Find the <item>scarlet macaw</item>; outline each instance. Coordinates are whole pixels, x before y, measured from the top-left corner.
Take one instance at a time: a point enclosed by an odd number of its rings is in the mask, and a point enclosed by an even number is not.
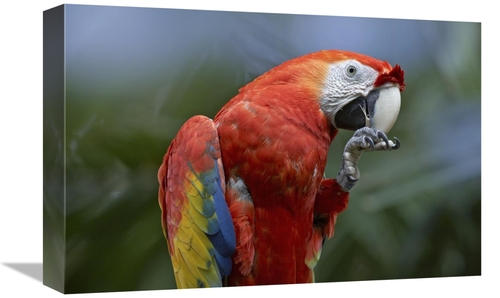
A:
[[[194,116],[183,125],[169,147],[158,173],[162,228],[167,241],[178,288],[268,284],[302,283],[314,281],[314,268],[319,259],[324,240],[333,236],[337,215],[347,207],[350,190],[360,178],[357,163],[363,151],[397,149],[400,145],[398,140],[388,140],[386,134],[396,121],[400,107],[400,94],[404,89],[404,71],[397,65],[393,68],[389,63],[356,53],[336,50],[328,50],[310,54],[290,60],[270,70],[245,86],[218,112],[213,121],[205,116]],[[329,147],[340,128],[356,131],[346,144],[340,169],[335,179],[324,179],[324,174]]]

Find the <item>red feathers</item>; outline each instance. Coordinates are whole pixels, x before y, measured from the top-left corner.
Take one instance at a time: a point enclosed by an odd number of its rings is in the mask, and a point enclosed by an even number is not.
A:
[[[363,64],[371,67],[380,73],[382,73],[377,79],[374,85],[376,87],[381,86],[389,82],[397,84],[400,86],[400,91],[403,91],[405,87],[404,78],[404,72],[399,65],[395,65],[393,69],[388,62],[379,60],[362,54],[344,51],[332,50],[327,51],[321,51],[304,57],[318,58],[326,61],[330,63],[349,59],[353,59],[358,61]]]
[[[389,73],[385,72],[378,77],[375,83],[375,87],[378,87],[383,85],[389,82],[398,84],[401,92],[404,91],[405,86],[404,79],[404,72],[399,65],[395,65],[395,66]]]

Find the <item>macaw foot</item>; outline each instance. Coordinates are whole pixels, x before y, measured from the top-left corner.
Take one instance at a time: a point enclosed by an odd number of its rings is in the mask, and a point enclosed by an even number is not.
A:
[[[386,151],[395,150],[400,147],[400,143],[398,139],[394,138],[395,141],[389,140],[384,132],[368,127],[364,127],[355,131],[355,133],[347,143],[344,150],[341,168],[337,176],[336,180],[343,190],[347,192],[354,186],[359,179],[360,175],[357,165],[363,151],[378,151],[382,150]]]

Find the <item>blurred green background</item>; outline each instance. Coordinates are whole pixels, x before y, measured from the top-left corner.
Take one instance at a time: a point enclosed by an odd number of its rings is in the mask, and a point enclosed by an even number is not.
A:
[[[181,125],[191,116],[201,114],[211,117],[244,85],[262,73],[288,59],[322,49],[344,49],[362,53],[403,66],[407,86],[402,95],[402,108],[398,121],[388,136],[400,138],[402,146],[397,152],[366,152],[360,161],[361,180],[352,191],[349,208],[338,217],[335,237],[326,242],[321,259],[316,268],[316,281],[323,282],[475,275],[481,275],[481,23],[472,23],[206,11],[66,5],[66,136],[54,135],[50,119],[62,115],[44,115],[44,137],[52,140],[66,151],[66,210],[44,210],[45,217],[54,212],[65,212],[65,291],[71,293],[175,288],[167,247],[161,230],[160,211],[157,200],[157,171],[167,147]],[[341,153],[352,132],[341,132],[331,146],[326,176],[335,177],[340,165]]]

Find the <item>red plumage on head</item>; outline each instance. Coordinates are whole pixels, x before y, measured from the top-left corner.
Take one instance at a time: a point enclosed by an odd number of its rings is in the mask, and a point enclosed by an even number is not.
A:
[[[378,87],[390,82],[398,84],[401,92],[404,91],[405,86],[404,79],[404,72],[399,65],[395,65],[395,67],[389,72],[385,72],[378,77],[375,83],[375,86]]]

